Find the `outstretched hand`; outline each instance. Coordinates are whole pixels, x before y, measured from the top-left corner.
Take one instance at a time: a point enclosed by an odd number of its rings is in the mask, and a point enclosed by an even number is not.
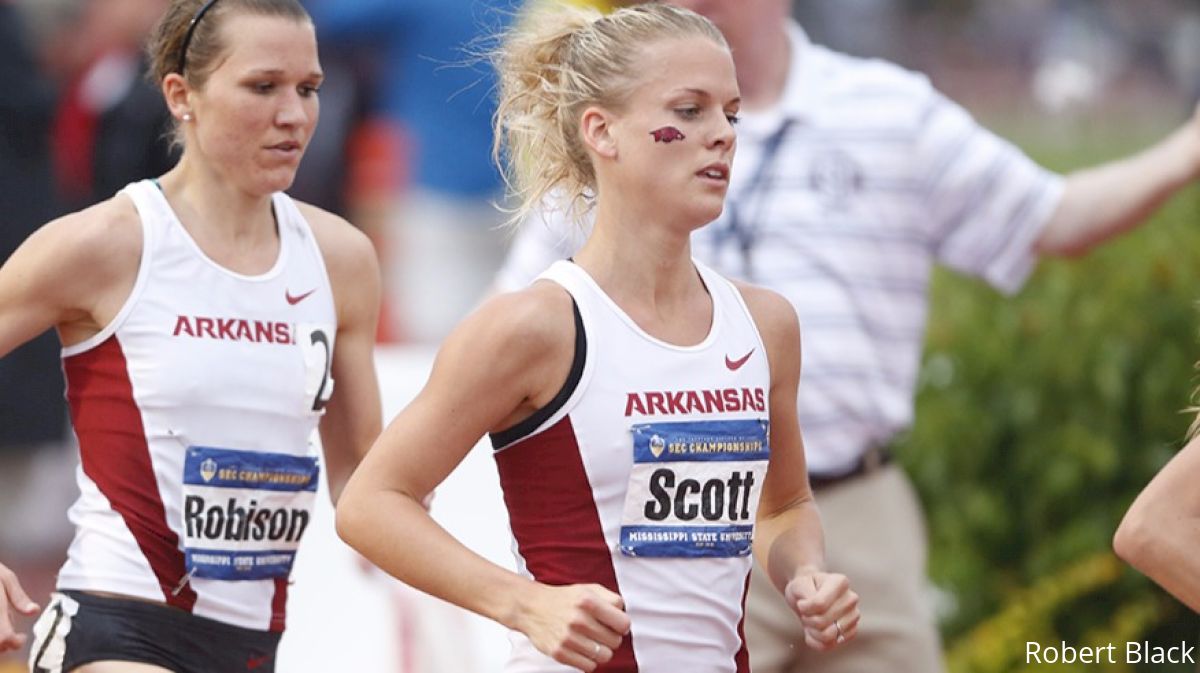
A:
[[[621,596],[599,585],[598,584],[555,586],[537,585],[536,593],[530,597],[520,628],[538,650],[559,662],[584,671],[594,671],[598,665],[610,661],[630,627],[630,619],[624,611],[624,602]]]
[[[850,588],[849,581],[844,575],[820,572],[806,572],[795,576],[785,587],[784,595],[789,604],[801,619],[807,646],[820,651],[826,651],[855,638],[860,617],[858,609],[859,596]]]
[[[0,563],[0,653],[18,649],[24,646],[27,638],[25,634],[16,632],[13,621],[12,609],[26,616],[31,616],[39,610],[39,606],[30,599],[22,587],[16,575],[4,565]]]

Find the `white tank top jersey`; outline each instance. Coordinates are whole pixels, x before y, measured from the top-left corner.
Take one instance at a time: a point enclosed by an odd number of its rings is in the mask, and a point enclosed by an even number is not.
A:
[[[726,673],[750,671],[742,629],[755,517],[768,459],[768,414],[770,375],[764,345],[737,288],[705,266],[695,265],[713,300],[712,329],[700,344],[681,348],[645,334],[575,263],[560,260],[541,276],[566,288],[576,304],[576,354],[567,383],[553,402],[517,427],[491,435],[514,538],[517,567],[524,575],[548,584],[598,583],[623,596],[633,627],[610,662],[596,669],[603,672],[653,672]],[[572,670],[539,653],[522,634],[513,634],[514,653],[505,671],[525,673]]]
[[[115,319],[93,338],[62,350],[68,400],[82,460],[76,477],[82,493],[68,514],[77,531],[58,581],[59,589],[108,592],[161,601],[200,616],[249,629],[283,631],[291,561],[312,513],[320,467],[313,434],[332,390],[330,367],[337,323],[332,291],[322,257],[309,226],[288,196],[276,193],[272,200],[280,241],[277,263],[263,275],[249,276],[230,271],[207,257],[182,226],[155,182],[143,181],[124,188],[140,216],[145,241],[134,288]]]

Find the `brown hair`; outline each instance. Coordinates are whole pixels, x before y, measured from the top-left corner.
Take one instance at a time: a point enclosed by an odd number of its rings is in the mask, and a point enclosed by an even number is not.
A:
[[[659,40],[700,35],[728,48],[722,34],[707,18],[688,10],[656,2],[622,8],[606,16],[594,10],[564,6],[537,12],[508,33],[494,58],[499,77],[499,101],[495,116],[493,156],[504,173],[506,183],[518,201],[511,222],[521,221],[552,192],[565,198],[565,203],[575,214],[595,187],[595,173],[580,136],[579,123],[583,110],[591,104],[618,106],[628,94],[634,79],[640,47]]]
[[[227,16],[239,13],[290,18],[300,21],[312,21],[298,0],[173,0],[152,33],[147,46],[151,77],[159,84],[169,73],[178,72],[182,62],[187,64],[181,73],[193,88],[202,88],[226,46],[220,40],[220,28]],[[190,29],[191,39],[186,41]]]

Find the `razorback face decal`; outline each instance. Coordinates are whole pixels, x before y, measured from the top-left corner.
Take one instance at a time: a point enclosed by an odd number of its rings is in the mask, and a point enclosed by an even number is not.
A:
[[[656,142],[670,143],[677,140],[681,141],[685,139],[685,135],[678,129],[672,126],[667,126],[650,132]]]

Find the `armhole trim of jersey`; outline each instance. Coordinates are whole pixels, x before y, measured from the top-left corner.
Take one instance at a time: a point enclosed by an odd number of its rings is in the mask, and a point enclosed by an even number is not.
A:
[[[139,223],[142,234],[142,249],[138,264],[137,275],[129,294],[114,318],[98,332],[90,338],[60,349],[60,358],[63,359],[75,356],[93,349],[113,337],[129,316],[144,290],[150,271],[154,249],[157,242],[150,217],[143,203],[134,197],[133,188],[138,188],[139,182],[123,190],[133,203],[139,219]],[[145,181],[148,186],[150,181]]]
[[[500,450],[531,435],[566,404],[577,388],[582,378],[587,352],[587,338],[580,310],[573,296],[572,305],[575,328],[574,356],[568,376],[561,389],[551,401],[524,420],[505,430],[489,434],[495,450]]]

